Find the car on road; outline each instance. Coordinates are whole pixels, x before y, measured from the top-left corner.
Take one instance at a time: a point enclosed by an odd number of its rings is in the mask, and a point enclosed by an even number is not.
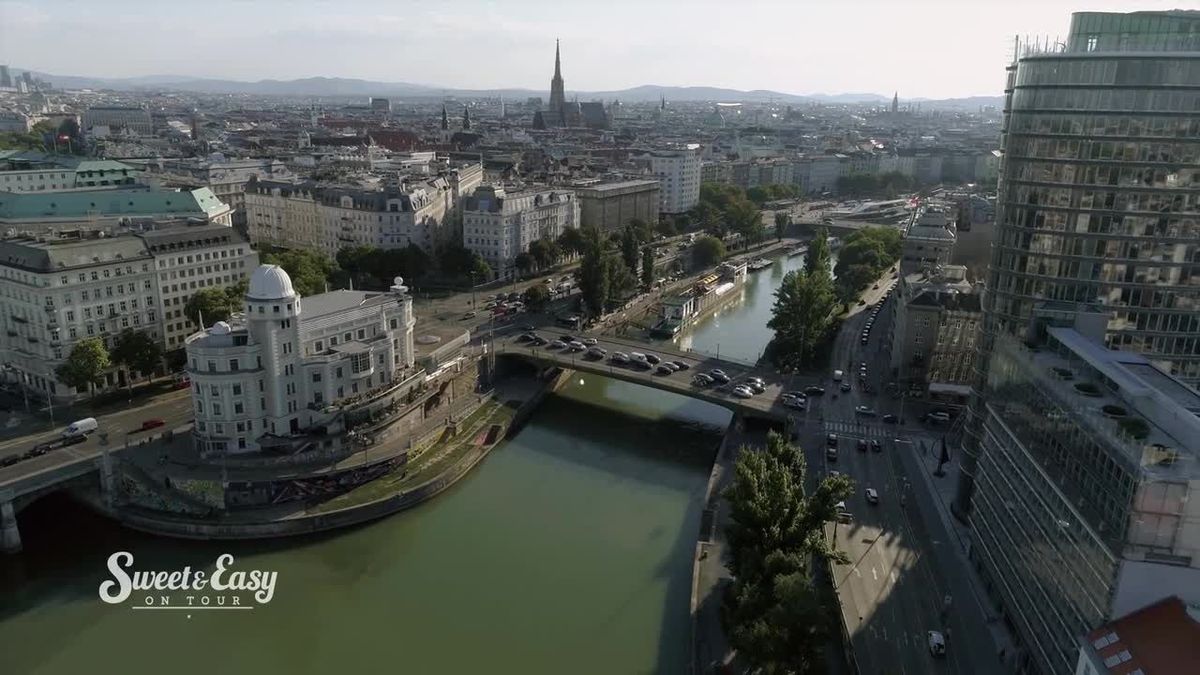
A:
[[[670,363],[675,366],[677,370],[689,370],[690,366],[685,362],[677,360],[675,361],[671,361]]]
[[[748,379],[741,385],[753,391],[756,394],[760,394],[765,392],[765,386],[761,381],[757,381],[753,379]]]
[[[548,346],[549,349],[567,349],[568,344],[560,340],[555,340],[550,342]]]
[[[540,336],[535,336],[531,343],[535,346],[546,346],[549,342],[547,339]]]
[[[703,373],[698,373],[693,377],[692,382],[695,386],[706,387],[710,386],[716,381],[710,376]]]
[[[844,501],[839,501],[836,505],[836,521],[844,523],[848,523],[853,521],[853,515],[848,510]]]
[[[629,356],[622,352],[615,352],[611,355],[610,359],[613,363],[620,364],[628,364],[630,360]]]
[[[638,352],[630,352],[629,356],[631,363],[640,364],[649,364],[645,354]]]
[[[140,427],[134,431],[144,431],[160,427],[165,426],[165,420],[158,418],[152,418],[143,421]]]
[[[787,398],[782,398],[782,404],[786,407],[798,410],[806,410],[807,405],[805,399]]]
[[[523,333],[516,338],[516,342],[529,342],[533,340],[535,336],[531,334],[527,333]]]
[[[882,445],[880,441],[876,439],[870,440],[871,451],[878,453],[882,452]]]
[[[468,311],[463,315],[462,320],[467,320],[471,319],[476,318],[477,314],[475,311]]]
[[[781,398],[787,399],[789,398],[793,399],[806,400],[808,397],[806,393],[802,391],[789,391],[781,394]]]
[[[520,329],[526,331],[531,332],[536,331],[537,327],[531,324],[527,324],[520,326]]]
[[[67,426],[61,433],[62,438],[82,436],[95,432],[98,428],[98,423],[96,419],[92,417],[88,417],[76,421]]]
[[[676,371],[665,363],[662,363],[657,366],[655,370],[656,374],[667,376],[672,374]]]
[[[935,411],[926,414],[922,419],[927,422],[935,424],[948,423],[952,419],[948,413],[939,411]]]
[[[850,382],[842,382],[839,387],[842,392],[850,392],[852,388]]]
[[[874,488],[866,488],[865,493],[865,497],[867,502],[871,504],[879,504],[879,496],[877,492]]]
[[[859,439],[856,443],[856,449],[860,452],[866,452],[868,448],[868,442],[864,439]]]
[[[860,340],[860,344],[863,345],[867,345],[869,341],[867,337],[863,336]]]
[[[22,455],[13,454],[0,459],[0,467],[5,467],[13,465],[22,460]]]
[[[838,447],[839,440],[838,436],[834,433],[828,433],[826,440],[827,447],[835,448]]]
[[[585,351],[587,347],[584,343],[577,341],[573,341],[569,343],[570,350],[573,352],[578,352]]]
[[[521,294],[517,292],[510,292],[507,296],[508,301],[517,301],[521,299]]]
[[[894,424],[898,423],[899,419],[897,415],[891,414],[885,414],[881,419],[883,423],[888,424]]]
[[[651,353],[647,353],[645,356],[645,360],[649,363],[653,365],[659,365],[661,362],[661,358]]]
[[[946,644],[944,635],[938,631],[929,631],[927,634],[927,643],[930,654],[933,658],[940,658],[945,656]]]
[[[814,396],[819,396],[824,395],[825,391],[823,387],[813,385],[805,388],[804,391],[807,395]]]
[[[603,359],[607,354],[607,350],[597,346],[593,346],[588,348],[586,355],[586,357],[593,359]]]
[[[855,409],[856,414],[861,415],[867,417],[872,417],[876,415],[875,410],[867,406],[863,405],[858,405]]]
[[[749,389],[743,386],[738,386],[733,388],[732,392],[736,397],[745,399],[753,397],[754,393]]]
[[[714,369],[708,373],[708,376],[718,383],[721,384],[726,384],[730,382],[730,378],[725,374],[718,369]]]
[[[594,346],[598,344],[597,338],[592,338],[584,338],[582,341],[585,345],[590,346]]]

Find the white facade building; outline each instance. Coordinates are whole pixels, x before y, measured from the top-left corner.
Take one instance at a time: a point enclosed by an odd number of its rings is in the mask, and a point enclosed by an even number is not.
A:
[[[518,273],[513,262],[518,255],[528,250],[530,243],[544,236],[555,240],[567,228],[578,227],[580,214],[579,204],[574,193],[568,190],[532,190],[508,193],[501,187],[481,186],[465,201],[463,211],[463,244],[467,249],[477,253],[489,264],[497,278],[512,278]]]
[[[136,107],[99,106],[87,109],[84,113],[81,127],[85,132],[100,135],[114,134],[122,131],[139,136],[153,136],[153,126],[151,116],[145,108]]]
[[[187,338],[188,371],[192,382],[196,440],[202,454],[243,453],[287,445],[296,450],[307,429],[325,422],[325,408],[345,398],[367,393],[399,380],[414,363],[412,300],[399,278],[387,294],[340,290],[303,299],[296,293],[286,272],[275,265],[262,265],[251,276],[243,313]]]
[[[140,183],[141,169],[132,165],[112,160],[82,159],[67,155],[53,155],[35,152],[23,152],[0,156],[0,192],[26,193],[31,192],[93,191],[113,188],[134,186]]]
[[[245,188],[246,223],[252,242],[287,248],[309,248],[318,250],[332,257],[342,248],[363,245],[388,249],[406,247],[412,243],[432,254],[439,245],[460,241],[461,234],[461,200],[482,182],[482,167],[478,162],[447,171],[436,177],[381,190],[325,186],[309,183],[289,183],[252,180]]]
[[[246,226],[245,192],[246,186],[252,179],[265,180],[292,180],[295,176],[280,159],[227,159],[219,154],[202,160],[188,159],[167,159],[149,166],[152,173],[146,177],[162,187],[192,189],[206,186],[222,201],[233,209],[233,225]]]
[[[689,210],[698,204],[701,179],[701,146],[697,144],[687,144],[677,148],[651,151],[640,158],[660,183],[660,212],[667,214],[679,214]]]
[[[197,225],[107,236],[94,232],[68,238],[13,238],[0,241],[0,360],[11,368],[5,378],[61,400],[72,400],[78,392],[58,381],[54,371],[80,339],[101,338],[111,350],[115,337],[125,330],[143,331],[158,341],[165,350],[180,348],[189,329],[182,310],[189,296],[201,288],[232,286],[257,265],[257,255],[234,229],[215,225]],[[120,386],[120,374],[114,370],[105,375],[100,388]]]

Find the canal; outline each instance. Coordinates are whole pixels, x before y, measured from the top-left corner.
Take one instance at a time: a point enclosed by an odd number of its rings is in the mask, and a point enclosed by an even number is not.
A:
[[[773,259],[772,267],[749,273],[740,298],[730,301],[710,316],[683,330],[674,340],[681,348],[724,358],[756,363],[773,336],[773,331],[767,325],[775,299],[774,294],[781,284],[785,273],[803,268],[805,255],[792,256],[779,256]],[[836,255],[831,255],[830,264],[831,273],[836,261]]]
[[[17,674],[102,672],[257,673],[403,672],[408,673],[684,673],[688,662],[691,562],[711,460],[729,418],[728,411],[693,400],[601,378],[576,376],[559,394],[549,397],[527,425],[457,486],[426,505],[367,526],[324,536],[250,544],[173,541],[124,530],[61,497],[47,497],[19,516],[27,550],[19,556],[0,558],[0,671]],[[210,567],[219,553],[233,553],[239,568],[279,572],[274,600],[251,611],[138,611],[102,603],[96,594],[110,553],[132,551],[136,570],[162,570]]]

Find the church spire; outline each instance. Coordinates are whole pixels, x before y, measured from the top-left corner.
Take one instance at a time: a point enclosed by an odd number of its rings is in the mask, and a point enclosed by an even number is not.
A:
[[[898,90],[894,95],[891,106],[891,113],[894,114],[898,113]]]
[[[448,130],[448,118],[447,109],[445,104],[443,104],[442,112],[441,116],[440,127],[443,130]]]
[[[549,108],[553,111],[560,112],[566,104],[563,78],[561,72],[561,66],[559,42],[556,38],[555,69],[554,74],[552,78],[550,91]]]
[[[463,116],[462,125],[463,130],[469,131],[471,128],[471,121],[469,109],[470,108],[464,107],[464,112]]]

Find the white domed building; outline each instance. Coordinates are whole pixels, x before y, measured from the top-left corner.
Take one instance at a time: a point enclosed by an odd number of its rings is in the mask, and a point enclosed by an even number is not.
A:
[[[287,446],[288,440],[300,437],[321,418],[321,410],[339,401],[375,390],[401,379],[414,365],[412,299],[399,277],[387,293],[341,290],[301,299],[284,269],[274,265],[260,265],[251,275],[242,313],[188,338],[186,342],[187,366],[192,384],[195,424],[194,433],[202,454],[233,454],[259,451],[264,445]]]

